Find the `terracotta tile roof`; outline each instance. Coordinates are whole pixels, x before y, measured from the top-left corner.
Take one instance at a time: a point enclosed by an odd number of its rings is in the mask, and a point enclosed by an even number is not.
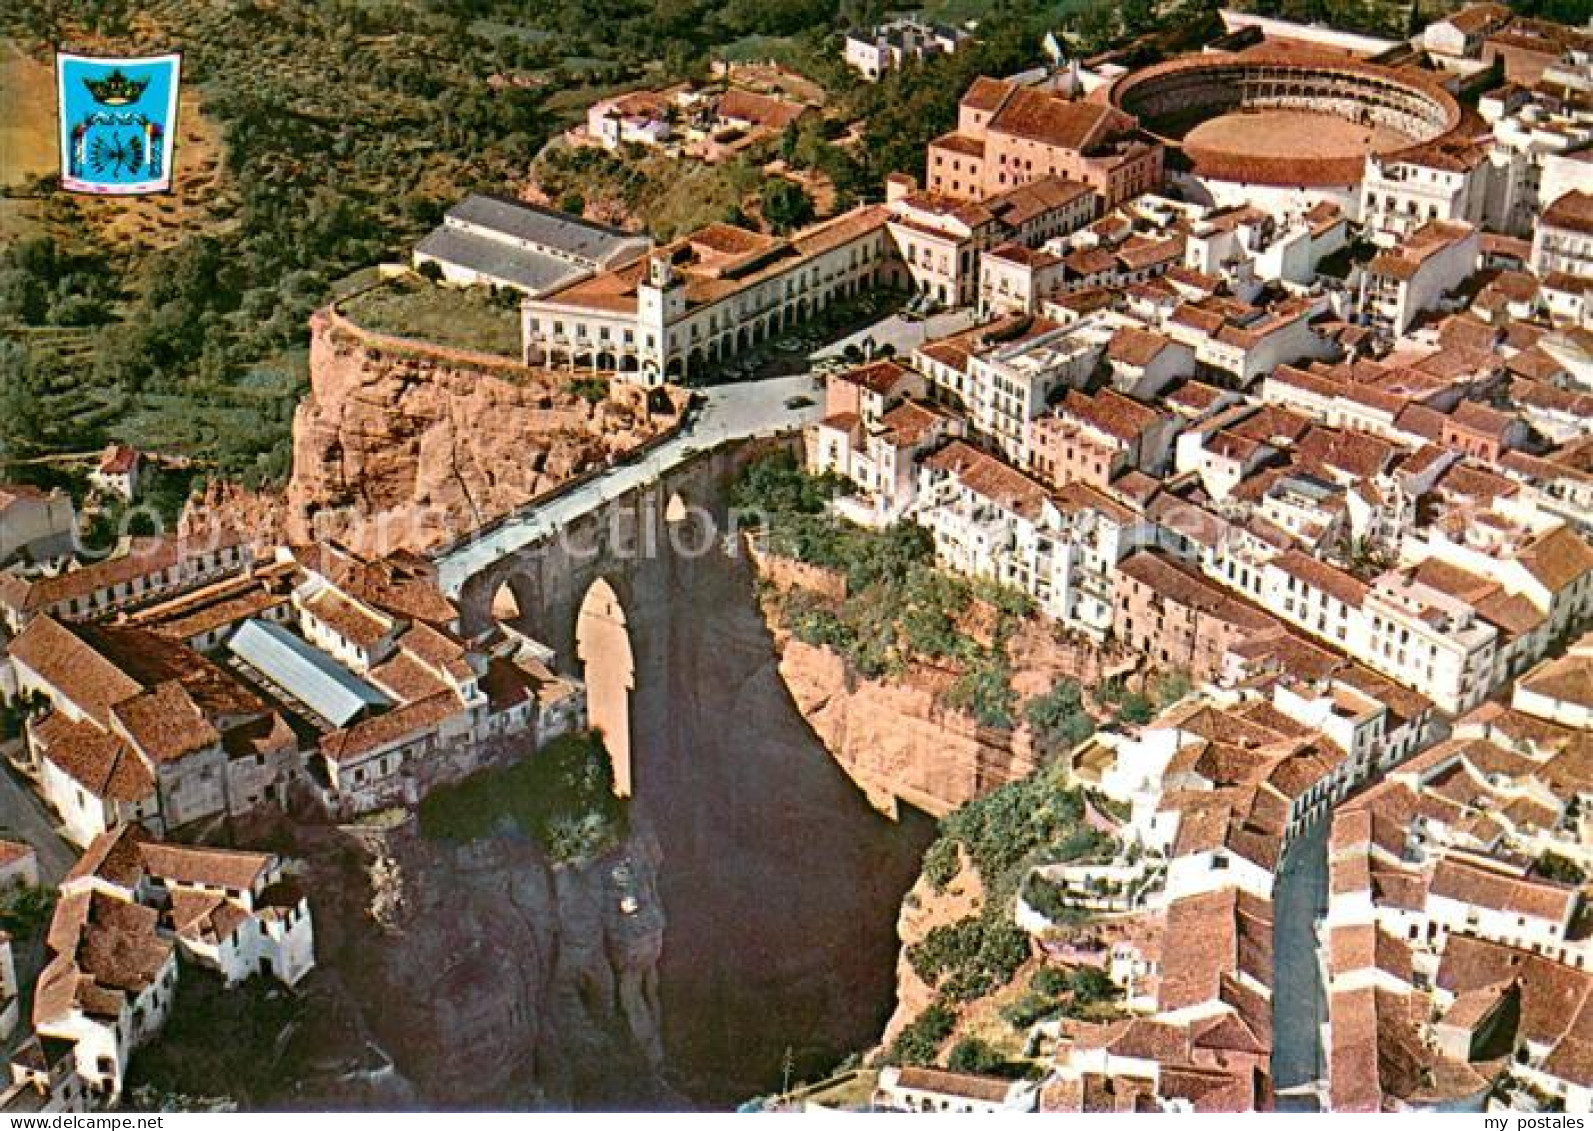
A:
[[[1429,885],[1430,894],[1485,908],[1557,922],[1565,922],[1576,903],[1577,889],[1536,877],[1512,876],[1447,855],[1436,867]]]
[[[1443,951],[1435,981],[1440,988],[1456,996],[1503,983],[1517,983],[1521,996],[1517,1038],[1550,1047],[1562,1039],[1587,1005],[1593,990],[1593,981],[1588,974],[1533,953],[1459,933],[1450,935]]]
[[[58,903],[49,929],[48,946],[55,956],[41,976],[33,1014],[36,1027],[61,1023],[74,1002],[92,1016],[115,1018],[128,1003],[157,980],[172,957],[174,944],[157,933],[158,914],[150,908],[112,897],[96,889],[65,893]]]
[[[219,894],[189,890],[179,890],[171,894],[169,905],[165,913],[171,928],[181,937],[208,946],[216,946],[228,939],[244,924],[250,921],[250,914],[237,903]]]
[[[938,137],[929,143],[930,149],[941,149],[967,156],[982,158],[985,150],[985,142],[981,139],[971,137],[955,132]]]
[[[70,695],[83,711],[103,727],[109,726],[111,705],[142,692],[142,685],[89,645],[71,628],[45,614],[32,619],[12,643],[9,650],[11,657],[36,673],[48,684]]]
[[[308,612],[342,638],[363,649],[373,649],[389,637],[397,626],[390,617],[369,609],[330,586],[323,586],[303,599],[302,603]]]
[[[913,380],[914,376],[908,369],[893,360],[881,360],[837,374],[836,379],[858,386],[881,396],[891,396],[907,381]]]
[[[1119,573],[1168,601],[1241,628],[1264,629],[1276,624],[1269,615],[1231,596],[1222,588],[1165,557],[1146,551],[1139,551],[1124,559],[1118,567]]]
[[[1087,152],[1131,132],[1136,124],[1132,117],[1101,102],[1070,100],[1046,91],[1025,87],[1013,90],[987,124],[987,130],[1068,150]]]
[[[1546,660],[1522,676],[1518,683],[1519,689],[1555,700],[1593,709],[1593,655],[1585,653],[1574,653]]]
[[[1410,234],[1395,251],[1379,253],[1368,266],[1370,273],[1405,281],[1411,280],[1432,257],[1472,235],[1474,231],[1470,225],[1436,220],[1427,222]]]
[[[32,729],[43,758],[59,769],[94,797],[109,801],[138,802],[147,799],[155,792],[154,774],[125,741],[86,722],[71,722],[61,713],[53,713]]]
[[[1517,560],[1536,580],[1552,593],[1560,592],[1593,570],[1593,548],[1568,525],[1561,525],[1540,536],[1518,553]]]
[[[960,105],[969,109],[987,113],[996,110],[1006,98],[1015,88],[1015,84],[1005,80],[980,75],[973,82],[960,100]]]
[[[221,737],[180,684],[174,681],[168,681],[116,705],[111,709],[115,720],[144,756],[156,763],[169,763],[217,745]]]
[[[1108,388],[1103,388],[1092,396],[1070,388],[1056,413],[1062,417],[1070,417],[1126,444],[1135,443],[1162,419],[1154,409]]]
[[[144,871],[142,846],[152,839],[146,829],[137,824],[127,824],[98,835],[88,846],[63,879],[63,886],[70,885],[73,881],[90,876],[96,876],[118,886],[129,889],[136,886]]]
[[[87,598],[97,592],[153,576],[178,564],[181,559],[178,539],[132,539],[126,553],[51,576],[19,582],[4,591],[6,602],[21,612],[35,612],[77,599]]]
[[[450,690],[448,685],[431,669],[408,652],[400,651],[387,661],[371,669],[368,675],[370,682],[393,697],[397,702],[410,702]]]
[[[1360,607],[1370,587],[1350,574],[1297,550],[1290,550],[1273,558],[1269,564],[1289,575],[1299,579],[1308,586],[1322,591],[1347,606]]]
[[[351,727],[329,733],[320,740],[320,751],[331,763],[342,764],[354,762],[380,748],[432,731],[445,720],[461,710],[459,698],[450,691],[412,702],[359,722]]]
[[[1218,1001],[1224,992],[1224,980],[1244,971],[1266,987],[1272,982],[1272,904],[1235,887],[1174,900],[1167,908],[1167,937],[1201,939],[1202,946],[1170,947],[1165,952],[1157,1003],[1159,1011],[1169,1012]]]
[[[924,466],[932,470],[954,475],[965,488],[1005,509],[1030,518],[1037,516],[1049,496],[1045,487],[999,459],[981,451],[960,440],[955,440],[924,460]]]
[[[1107,346],[1107,356],[1111,361],[1138,367],[1148,365],[1165,350],[1174,346],[1173,341],[1162,334],[1132,326],[1123,326],[1114,333]]]
[[[1492,3],[1470,4],[1442,20],[1468,37],[1482,34],[1506,26],[1514,17],[1514,13],[1507,5]]]
[[[898,1085],[902,1088],[961,1097],[987,1102],[999,1103],[1006,1099],[1013,1085],[1012,1080],[932,1068],[904,1067],[899,1070]]]
[[[205,847],[190,847],[151,841],[142,842],[140,849],[145,868],[150,875],[159,877],[174,885],[208,886],[237,891],[250,891],[271,869],[273,858],[264,853]]]
[[[779,131],[798,119],[812,108],[805,104],[787,99],[736,88],[728,89],[720,98],[716,110],[719,117],[730,120],[747,122],[756,127]]]
[[[928,403],[906,400],[894,407],[880,418],[880,422],[897,448],[910,448],[920,443],[938,426],[953,421],[955,417],[938,407]]]
[[[1539,219],[1539,226],[1576,232],[1582,234],[1593,234],[1593,194],[1576,191],[1571,191],[1559,197],[1542,212]]]

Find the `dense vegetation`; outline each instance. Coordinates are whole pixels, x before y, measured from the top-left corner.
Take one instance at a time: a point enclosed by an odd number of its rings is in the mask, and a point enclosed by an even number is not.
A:
[[[456,785],[434,788],[419,806],[422,834],[434,839],[465,843],[511,828],[533,837],[553,861],[563,863],[587,859],[617,842],[627,827],[627,805],[613,793],[612,763],[597,731],[557,737],[532,756],[503,769],[485,770]]]
[[[946,704],[967,711],[986,726],[1012,727],[1018,711],[1005,644],[1018,621],[1030,611],[1026,599],[1012,591],[967,581],[936,568],[931,535],[916,525],[902,522],[883,531],[866,530],[839,519],[825,507],[840,487],[835,481],[806,474],[789,453],[780,453],[753,463],[734,487],[733,502],[749,522],[762,522],[771,551],[845,575],[847,598],[837,602],[804,590],[791,593],[783,600],[783,622],[800,641],[840,652],[859,673],[870,678],[900,676],[916,664],[929,664],[958,673],[945,694]],[[986,633],[971,634],[966,619],[975,606],[988,611],[993,622]]]
[[[191,0],[22,0],[0,14],[0,31],[33,48],[60,40],[133,50],[170,37],[150,29],[181,29],[186,77],[201,91],[204,114],[219,125],[225,144],[225,188],[203,226],[188,229],[174,246],[105,258],[96,252],[96,230],[74,201],[50,207],[46,233],[0,265],[0,320],[37,328],[20,337],[26,347],[0,350],[0,454],[13,459],[94,446],[111,436],[212,461],[223,473],[250,481],[278,479],[287,471],[291,412],[302,391],[306,319],[338,276],[403,250],[458,195],[472,188],[501,188],[524,170],[550,131],[541,88],[498,80],[547,66],[549,53],[521,37],[476,34],[454,5],[299,1],[206,4]],[[33,413],[5,411],[20,404],[39,406]]]
[[[883,1057],[889,1063],[905,1065],[929,1065],[935,1062],[941,1046],[951,1034],[956,1025],[957,1015],[949,1006],[937,1001],[930,1005],[902,1029]]]
[[[958,842],[978,871],[987,893],[986,904],[1010,903],[1017,884],[1030,865],[1083,859],[1109,845],[1109,839],[1085,823],[1083,791],[1068,784],[1066,768],[1054,763],[1021,780],[1007,784],[959,808],[942,822],[942,836]]]
[[[1087,859],[1110,848],[1111,840],[1085,823],[1083,792],[1068,785],[1066,769],[1053,764],[1022,780],[1001,787],[963,806],[941,822],[942,836],[926,850],[922,872],[932,889],[943,890],[957,876],[963,854],[977,871],[985,896],[978,912],[951,923],[938,925],[907,950],[907,959],[917,975],[938,992],[935,1004],[901,1035],[885,1056],[896,1063],[930,1063],[955,1025],[958,1008],[1008,986],[1031,957],[1029,937],[1012,919],[1019,885],[1035,864]],[[1003,1008],[1005,1018],[1018,1030],[1058,1012],[1082,1014],[1117,994],[1099,971],[1062,972],[1041,968],[1023,994]],[[964,1050],[966,1058],[979,1050]]]
[[[1029,939],[1027,933],[1013,924],[1009,913],[971,915],[954,923],[937,926],[923,939],[908,948],[907,957],[915,972],[925,983],[936,987],[941,995],[951,1002],[972,1001],[1009,982],[1029,957]]]

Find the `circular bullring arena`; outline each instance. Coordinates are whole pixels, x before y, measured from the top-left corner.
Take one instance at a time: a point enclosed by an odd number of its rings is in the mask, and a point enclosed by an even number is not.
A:
[[[1140,120],[1141,126],[1168,145],[1170,166],[1207,182],[1295,188],[1343,188],[1360,184],[1368,154],[1389,154],[1433,142],[1456,129],[1462,111],[1447,90],[1421,74],[1384,68],[1346,57],[1250,52],[1183,56],[1122,77],[1111,87],[1111,103]]]

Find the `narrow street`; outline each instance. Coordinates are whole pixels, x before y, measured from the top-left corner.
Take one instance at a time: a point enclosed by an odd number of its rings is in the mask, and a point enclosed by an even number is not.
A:
[[[1320,1080],[1323,1074],[1322,1027],[1326,1020],[1326,1003],[1317,956],[1316,921],[1326,913],[1328,897],[1327,845],[1331,819],[1325,819],[1290,847],[1277,873],[1274,891],[1274,1044],[1272,1064],[1274,1086],[1281,1110],[1317,1110],[1314,1096],[1284,1095]]]
[[[29,785],[17,772],[7,765],[0,774],[0,838],[24,841],[32,845],[38,854],[40,882],[46,886],[56,886],[76,861],[78,855],[57,833],[53,817]]]

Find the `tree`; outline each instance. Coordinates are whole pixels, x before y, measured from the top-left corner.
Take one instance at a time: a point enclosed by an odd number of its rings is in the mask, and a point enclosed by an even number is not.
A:
[[[801,186],[782,178],[775,178],[766,182],[760,193],[760,211],[766,224],[775,232],[783,234],[799,228],[812,221],[816,213],[813,201]]]
[[[955,1071],[984,1075],[994,1075],[1000,1073],[1007,1065],[1007,1059],[987,1042],[977,1037],[969,1037],[961,1040],[953,1047],[947,1061],[948,1067]]]
[[[1095,723],[1084,707],[1082,689],[1076,681],[1064,679],[1053,686],[1051,690],[1028,701],[1025,707],[1025,717],[1043,746],[1052,749],[1062,749],[1074,746],[1094,733]]]
[[[1111,1000],[1119,995],[1119,989],[1103,971],[1098,968],[1089,966],[1081,966],[1074,969],[1069,976],[1069,985],[1077,1003],[1087,1005]]]

